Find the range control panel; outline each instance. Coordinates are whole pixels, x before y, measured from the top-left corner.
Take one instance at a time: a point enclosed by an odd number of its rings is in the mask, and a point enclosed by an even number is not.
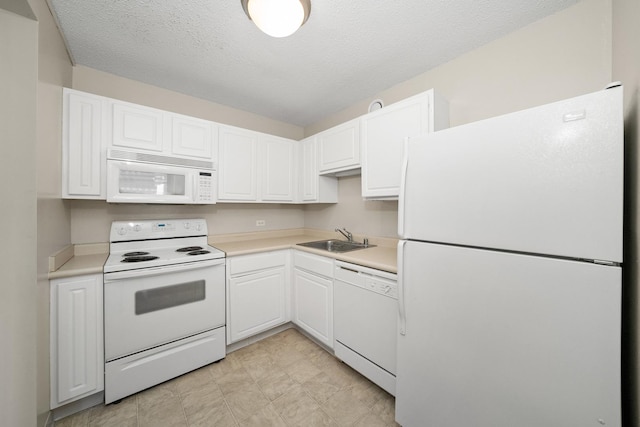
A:
[[[129,221],[114,221],[111,226],[110,237],[110,242],[152,239],[184,237],[190,237],[207,235],[207,227],[206,220],[202,219],[174,219],[170,220],[151,220]]]

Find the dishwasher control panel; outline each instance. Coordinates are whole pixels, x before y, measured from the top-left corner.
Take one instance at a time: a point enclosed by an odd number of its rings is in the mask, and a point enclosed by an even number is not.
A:
[[[366,288],[374,292],[382,294],[397,299],[398,295],[397,282],[383,281],[379,279],[374,278],[372,279],[367,279],[366,284]]]
[[[397,299],[398,295],[397,278],[396,274],[386,272],[343,262],[337,261],[335,267],[334,279],[349,284],[392,298]]]

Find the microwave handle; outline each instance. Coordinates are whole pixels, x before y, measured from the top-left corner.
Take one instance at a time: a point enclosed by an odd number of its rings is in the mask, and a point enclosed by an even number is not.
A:
[[[191,200],[195,203],[197,203],[199,196],[199,188],[197,185],[197,176],[198,175],[194,174],[192,176],[192,190],[193,200]]]

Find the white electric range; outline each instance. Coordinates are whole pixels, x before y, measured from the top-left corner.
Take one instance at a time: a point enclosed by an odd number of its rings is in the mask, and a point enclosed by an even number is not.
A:
[[[207,244],[207,225],[205,219],[176,219],[174,220],[116,221],[112,223],[110,237],[110,254],[104,266],[105,381],[105,404],[112,402],[225,357],[225,253]]]

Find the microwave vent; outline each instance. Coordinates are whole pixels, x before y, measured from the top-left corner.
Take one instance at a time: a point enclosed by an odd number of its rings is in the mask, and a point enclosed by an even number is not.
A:
[[[109,149],[107,156],[108,159],[119,160],[132,161],[156,164],[162,164],[203,169],[215,170],[215,163],[210,161],[205,161],[167,156],[127,151],[123,150]]]

